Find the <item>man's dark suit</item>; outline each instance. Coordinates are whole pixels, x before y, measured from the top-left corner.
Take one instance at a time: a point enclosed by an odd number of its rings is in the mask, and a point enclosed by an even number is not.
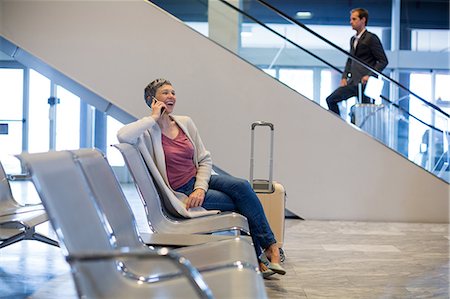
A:
[[[354,55],[375,69],[380,72],[387,66],[388,61],[381,43],[378,37],[374,34],[366,30],[361,36],[357,44],[356,49],[353,46],[355,40],[355,36],[352,37],[350,41],[350,53]],[[358,94],[358,84],[365,75],[372,75],[372,72],[362,65],[355,61],[349,58],[347,61],[342,78],[347,80],[347,86],[342,86],[337,89],[326,99],[329,109],[335,113],[339,114],[338,102],[345,100]],[[369,98],[363,98],[363,102],[369,102]]]

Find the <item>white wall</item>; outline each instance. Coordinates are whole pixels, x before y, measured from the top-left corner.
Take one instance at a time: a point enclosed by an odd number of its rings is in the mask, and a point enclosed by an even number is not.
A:
[[[326,219],[399,221],[448,222],[449,185],[426,172],[303,97],[161,11],[145,1],[15,1],[3,0],[3,16],[0,23],[1,35],[17,45],[136,117],[141,117],[149,113],[143,101],[143,89],[148,82],[157,77],[164,77],[171,80],[177,92],[177,113],[191,115],[199,128],[206,146],[212,153],[215,164],[237,176],[248,177],[251,121],[262,119],[273,122],[276,128],[275,161],[275,179],[283,183],[288,193],[287,208],[307,219]]]

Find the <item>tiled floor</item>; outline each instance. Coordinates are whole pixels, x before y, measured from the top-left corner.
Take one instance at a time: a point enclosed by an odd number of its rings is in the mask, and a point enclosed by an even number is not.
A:
[[[344,222],[340,221],[287,221],[286,248],[287,256],[286,267],[290,271],[288,275],[278,280],[267,281],[266,285],[270,298],[433,298],[449,298],[449,230],[447,224],[390,223]]]
[[[341,221],[306,221],[287,219],[286,224],[285,252],[287,257],[285,267],[288,271],[287,276],[275,276],[266,282],[267,291],[270,298],[449,298],[449,229],[447,224],[345,222]],[[59,249],[36,241],[23,241],[0,250],[0,298],[77,298],[68,268]],[[139,228],[144,231],[148,231],[143,212],[132,188],[125,188],[126,192],[137,215]],[[46,223],[39,227],[39,231],[53,236],[53,233]]]

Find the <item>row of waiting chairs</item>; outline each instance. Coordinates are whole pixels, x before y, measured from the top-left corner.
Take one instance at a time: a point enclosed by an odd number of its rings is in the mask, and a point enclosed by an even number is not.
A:
[[[201,235],[205,233],[229,230],[248,232],[248,223],[244,217],[234,212],[189,219],[173,214],[167,201],[154,183],[138,150],[133,145],[121,144],[116,146],[122,153],[138,188],[143,203],[146,207],[148,221],[155,233],[145,235],[138,232],[133,213],[111,168],[103,154],[96,149],[85,149],[34,154],[21,154],[21,159],[35,185],[67,260],[71,266],[75,284],[79,297],[96,298],[214,298],[263,298],[267,297],[250,237],[238,235],[233,236]],[[169,245],[169,249],[159,245]]]

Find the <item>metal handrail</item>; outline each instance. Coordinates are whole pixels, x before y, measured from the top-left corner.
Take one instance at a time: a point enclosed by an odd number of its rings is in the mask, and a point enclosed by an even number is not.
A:
[[[398,104],[391,101],[386,97],[382,95],[380,95],[381,98],[404,113],[413,118],[422,124],[426,126],[431,129],[435,130],[441,133],[444,133],[444,131],[424,121],[412,114],[408,111],[404,109]],[[450,135],[450,132],[446,132],[446,134]]]
[[[400,83],[378,71],[372,67],[349,52],[345,50],[309,28],[304,24],[286,14],[275,7],[269,4],[263,0],[254,0],[265,6],[279,15],[286,20],[297,25],[301,27],[321,40],[343,53],[350,58],[355,61],[364,66],[371,71],[400,87],[411,94],[416,97],[427,105],[438,111],[447,117],[450,117],[450,115],[434,104],[429,102],[418,95],[411,91]],[[227,2],[223,0],[219,1]]]
[[[373,72],[398,86],[423,102],[427,105],[438,111],[448,118],[450,118],[450,115],[448,114],[437,106],[427,101],[411,91],[398,82],[387,76],[381,73],[363,61],[362,61],[355,56],[317,33],[302,23],[292,18],[276,8],[262,0],[254,0],[261,3],[278,14],[285,19],[296,24],[328,44],[343,53],[350,58],[366,67]],[[250,19],[276,35],[300,49],[304,51],[341,74],[344,72],[343,71],[315,54],[274,30],[256,18],[225,0],[219,0],[219,1]],[[438,131],[442,133],[443,131],[425,122],[389,99],[382,95],[381,98],[401,111],[411,117],[430,128]]]

